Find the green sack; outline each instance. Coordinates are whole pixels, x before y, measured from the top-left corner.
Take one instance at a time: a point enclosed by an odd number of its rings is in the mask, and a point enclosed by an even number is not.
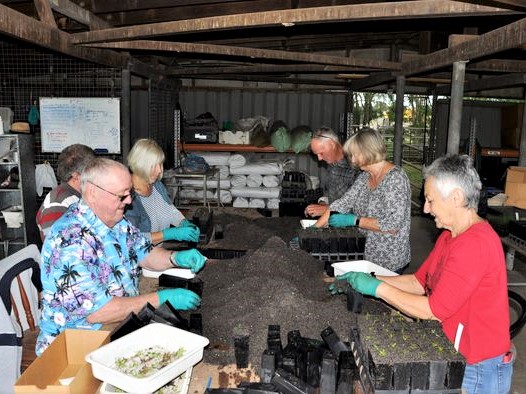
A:
[[[312,129],[308,126],[302,125],[298,126],[291,130],[290,134],[291,140],[291,149],[296,153],[305,152],[309,150],[312,133]]]
[[[286,152],[290,148],[291,144],[291,140],[288,131],[285,127],[280,127],[271,134],[271,143],[274,148],[279,152]]]

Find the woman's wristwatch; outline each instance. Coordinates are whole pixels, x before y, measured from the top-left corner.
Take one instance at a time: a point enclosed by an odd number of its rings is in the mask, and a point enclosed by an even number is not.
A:
[[[357,216],[355,224],[355,227],[359,227],[360,221],[361,218]]]

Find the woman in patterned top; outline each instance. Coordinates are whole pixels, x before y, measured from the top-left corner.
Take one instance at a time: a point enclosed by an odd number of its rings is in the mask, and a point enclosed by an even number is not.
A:
[[[127,207],[126,218],[137,227],[155,244],[170,240],[198,242],[200,233],[199,228],[188,221],[180,211],[171,202],[166,188],[161,180],[163,172],[164,152],[155,141],[148,139],[140,139],[134,144],[127,157],[128,165],[132,173],[132,178],[134,193],[134,201]]]
[[[409,180],[403,169],[386,160],[386,148],[382,135],[374,129],[365,128],[353,135],[344,145],[344,149],[354,165],[360,168],[362,172],[347,192],[339,199],[330,204],[330,210],[324,213],[316,223],[316,227],[322,227],[328,224],[333,227],[357,227],[366,235],[365,254],[365,259],[400,274],[410,261],[410,215],[411,193]]]

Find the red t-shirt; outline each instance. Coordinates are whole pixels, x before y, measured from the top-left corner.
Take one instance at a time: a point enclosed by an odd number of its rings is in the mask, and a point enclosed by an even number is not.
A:
[[[443,231],[430,254],[415,275],[424,288],[429,298],[430,308],[436,318],[440,319],[445,334],[454,344],[459,324],[464,325],[459,344],[459,352],[465,357],[468,364],[473,364],[506,353],[510,347],[509,320],[509,308],[507,292],[507,276],[503,248],[499,237],[486,221],[472,226],[466,231],[453,239],[449,231]]]

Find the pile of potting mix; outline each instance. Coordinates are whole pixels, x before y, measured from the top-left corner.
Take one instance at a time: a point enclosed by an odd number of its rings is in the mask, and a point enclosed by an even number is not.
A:
[[[214,216],[214,223],[223,225],[222,239],[213,239],[205,248],[246,251],[241,257],[222,259],[210,259],[197,277],[203,282],[202,305],[198,311],[202,319],[202,334],[211,342],[204,352],[204,361],[221,367],[238,363],[242,356],[257,373],[261,375],[261,363],[263,354],[269,347],[269,326],[277,330],[284,348],[292,334],[327,348],[322,341],[321,333],[329,327],[344,342],[350,342],[351,327],[359,327],[367,338],[366,345],[371,346],[373,334],[363,319],[384,316],[386,320],[395,312],[382,301],[366,297],[360,315],[348,311],[346,295],[331,295],[327,288],[331,280],[324,270],[325,264],[305,251],[290,248],[289,241],[296,235],[300,227],[299,218],[291,217],[270,218],[266,217],[249,218],[237,215],[224,213]],[[239,338],[243,339],[245,353],[236,360],[235,343]],[[380,379],[391,381],[383,386],[389,386],[393,380],[392,372],[387,372]],[[446,346],[448,342],[438,341],[441,331],[438,326],[437,348]],[[382,365],[395,362],[382,360]],[[384,325],[389,332],[389,320]],[[374,358],[380,360],[380,356],[375,353]],[[415,332],[410,336],[415,340]],[[404,326],[408,334],[410,329]],[[365,348],[366,356],[370,352]],[[440,378],[438,370],[436,379]],[[448,366],[446,361],[446,376]]]

